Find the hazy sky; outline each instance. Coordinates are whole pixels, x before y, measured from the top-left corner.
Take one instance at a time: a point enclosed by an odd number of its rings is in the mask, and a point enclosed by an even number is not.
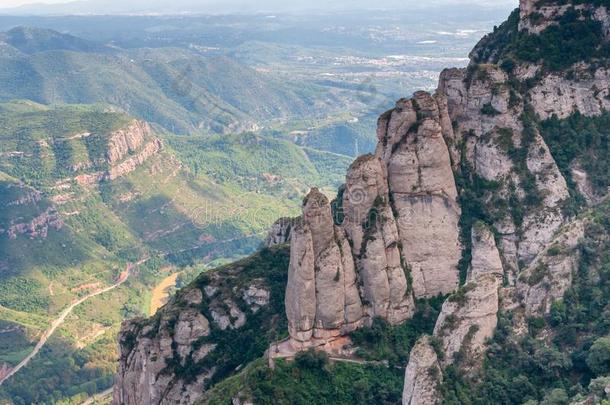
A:
[[[43,3],[48,4],[68,3],[75,0],[0,0],[0,8],[10,8],[24,5],[39,4]],[[449,3],[458,3],[463,2],[478,3],[484,5],[506,5],[517,4],[519,0],[441,0],[438,2]],[[391,1],[377,0],[371,0],[371,4],[396,3]],[[410,3],[417,4],[421,4],[420,0],[403,0],[403,4],[407,5]],[[217,1],[211,0],[202,0],[198,2],[202,5],[208,3],[217,3]],[[122,3],[129,4],[132,0],[123,0]],[[227,3],[238,2],[234,0],[228,0]],[[331,0],[327,3],[332,4],[334,0]],[[258,0],[252,0],[252,3],[256,3]],[[173,0],[167,0],[169,4]]]
[[[40,3],[45,3],[49,4],[58,3],[65,3],[70,1],[72,0],[43,0],[39,1],[35,0],[0,0],[0,8],[4,8],[13,7],[19,6],[27,4]]]

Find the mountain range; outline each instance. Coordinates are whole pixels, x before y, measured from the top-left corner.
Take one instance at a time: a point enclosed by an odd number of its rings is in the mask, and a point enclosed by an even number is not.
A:
[[[190,50],[165,48],[124,51],[49,30],[16,28],[1,35],[0,75],[2,100],[27,99],[41,103],[106,103],[122,108],[127,112],[159,125],[174,133],[233,133],[257,129],[260,124],[267,121],[293,118],[312,117],[342,105],[340,91],[304,84],[297,86],[265,76],[226,57],[206,57]]]

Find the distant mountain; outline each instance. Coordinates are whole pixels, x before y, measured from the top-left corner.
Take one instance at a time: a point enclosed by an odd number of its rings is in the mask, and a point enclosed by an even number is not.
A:
[[[107,103],[122,108],[127,112],[176,133],[226,133],[257,129],[265,121],[316,116],[343,107],[338,91],[330,91],[320,86],[282,81],[260,73],[226,57],[208,57],[191,50],[170,48],[131,50],[111,49],[85,40],[53,31],[27,28],[17,28],[0,35],[0,80],[0,100],[27,99],[42,103]]]
[[[60,50],[80,52],[100,52],[109,51],[109,48],[93,42],[70,35],[51,30],[25,27],[18,27],[6,32],[0,34],[0,42],[16,49],[26,54],[49,51]]]

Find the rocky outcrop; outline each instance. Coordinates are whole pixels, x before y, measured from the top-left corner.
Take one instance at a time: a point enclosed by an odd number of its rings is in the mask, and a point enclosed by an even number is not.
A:
[[[542,2],[538,0],[520,0],[519,30],[527,32],[531,34],[539,34],[550,26],[558,24],[560,20],[569,10],[573,9],[584,12],[591,13],[593,20],[600,22],[603,28],[606,38],[610,38],[610,15],[607,6],[600,6],[591,2],[580,2],[580,4],[567,3],[559,0]]]
[[[279,245],[285,244],[290,242],[291,231],[294,223],[297,220],[294,218],[281,218],[274,223],[269,230],[267,235],[263,243],[264,247],[268,248]]]
[[[203,384],[209,373],[205,373],[197,377],[195,381],[176,380],[171,373],[164,372],[168,366],[168,360],[172,359],[184,363],[189,355],[205,358],[205,351],[209,351],[210,347],[203,346],[195,350],[192,344],[201,337],[209,335],[210,331],[209,321],[192,307],[176,315],[161,313],[157,325],[147,325],[143,327],[136,322],[131,322],[123,326],[119,339],[121,360],[113,397],[114,404],[188,404],[193,402],[203,389]],[[192,306],[201,305],[203,295],[199,293],[192,293],[187,302]]]
[[[513,311],[522,322],[528,316],[544,316],[569,287],[579,256],[577,246],[584,232],[584,221],[572,221],[564,207],[572,195],[567,183],[539,129],[541,121],[554,116],[562,120],[577,112],[590,118],[610,109],[610,74],[603,64],[579,62],[564,72],[550,69],[546,64],[520,61],[506,44],[519,30],[535,35],[554,24],[574,5],[563,2],[522,0],[520,13],[481,42],[471,54],[471,65],[465,69],[447,69],[441,75],[436,93],[416,92],[411,99],[403,99],[379,118],[377,130],[378,144],[374,154],[359,157],[349,168],[344,185],[332,203],[316,188],[304,200],[303,215],[288,227],[276,223],[266,244],[272,246],[290,241],[290,260],[284,299],[290,339],[271,345],[278,357],[292,358],[295,352],[313,347],[334,349],[350,340],[345,335],[379,317],[397,325],[412,317],[415,299],[447,295],[432,335],[421,338],[413,348],[405,375],[404,404],[430,404],[443,402],[438,386],[448,365],[456,365],[467,377],[475,376],[497,324],[499,310]],[[221,304],[212,304],[208,323],[226,331],[240,328],[246,314],[235,304],[235,298],[224,298]],[[594,194],[586,174],[577,160],[570,167],[576,186],[592,205],[602,197]],[[606,7],[579,1],[575,8],[589,10],[576,18],[592,18],[600,23],[608,37],[610,22]],[[255,288],[236,292],[249,304],[264,308],[265,294]],[[466,273],[461,288],[458,267]]]
[[[113,396],[113,403],[118,405],[163,404],[195,404],[206,390],[210,380],[220,371],[226,373],[231,371],[221,362],[227,358],[235,359],[235,352],[258,350],[261,357],[266,343],[254,342],[257,337],[268,335],[273,336],[272,330],[276,325],[280,314],[274,311],[282,306],[277,295],[273,294],[271,285],[285,275],[284,267],[288,262],[288,253],[285,248],[267,250],[242,261],[202,275],[193,283],[180,291],[151,319],[136,319],[123,323],[119,337],[120,358]],[[240,332],[250,337],[239,343],[235,341]],[[265,259],[269,261],[264,267],[265,273],[259,268]],[[240,366],[238,361],[232,368]],[[246,349],[245,344],[254,346]],[[274,265],[277,270],[271,270]]]
[[[363,315],[363,308],[357,285],[353,259],[349,253],[350,247],[341,229],[334,226],[329,200],[315,188],[306,197],[303,210],[303,218],[294,225],[291,236],[291,254],[285,300],[289,332],[294,348],[302,348],[324,344],[330,339],[349,332],[360,325]]]
[[[163,149],[163,145],[162,141],[158,139],[154,139],[143,147],[139,152],[120,163],[110,168],[104,176],[104,180],[114,180],[134,171],[151,157],[157,154]]]
[[[511,86],[507,73],[495,65],[472,65],[468,70],[450,69],[442,72],[438,91],[447,98],[448,112],[455,126],[451,143],[462,144],[461,164],[470,166],[478,177],[498,184],[498,189],[486,196],[489,212],[498,211],[495,201],[504,200],[506,205],[517,203],[526,205],[527,193],[543,196],[543,202],[527,210],[519,224],[507,215],[508,211],[498,212],[494,225],[500,233],[500,248],[512,282],[523,265],[529,264],[566,220],[560,209],[561,203],[569,197],[568,187],[551,154],[548,147],[538,132],[529,121],[529,109],[535,111],[548,108],[543,106],[541,101],[530,95],[528,106]],[[523,161],[515,159],[517,151],[526,147],[527,152]],[[535,191],[525,189],[525,183],[531,183],[532,178],[535,182]]]
[[[430,336],[424,336],[417,341],[412,349],[410,355],[408,365],[405,372],[405,379],[402,400],[402,404],[407,405],[436,405],[442,399],[439,390],[439,386],[442,382],[442,372],[436,351],[432,346]]]
[[[520,275],[517,284],[517,290],[525,309],[526,316],[541,316],[549,313],[554,301],[562,299],[565,293],[572,283],[572,278],[580,259],[579,244],[584,235],[585,225],[584,220],[578,220],[565,226],[557,236]]]
[[[586,116],[594,116],[599,115],[604,111],[610,110],[610,69],[600,68],[592,71],[587,64],[579,64],[574,70],[573,75],[577,77],[578,82],[577,86],[573,77],[567,78],[564,73],[552,73],[544,76],[540,82],[528,92],[528,96],[535,111],[542,119],[547,119],[554,115],[563,120],[577,111]]]
[[[112,166],[124,159],[128,155],[137,152],[143,144],[146,138],[148,138],[152,131],[148,123],[141,121],[134,121],[126,127],[116,131],[110,134],[106,155],[107,162]]]
[[[445,356],[442,364],[447,365],[453,363],[455,356],[459,354],[471,363],[479,359],[484,351],[485,341],[492,336],[496,326],[499,306],[499,289],[501,285],[503,274],[502,263],[491,232],[485,225],[477,224],[474,228],[472,234],[472,260],[467,282],[458,292],[447,299],[444,304],[434,329],[434,336],[440,339]]]
[[[107,146],[105,158],[98,162],[81,162],[71,169],[78,172],[92,169],[87,172],[76,175],[73,181],[82,186],[91,186],[103,181],[111,181],[124,176],[134,171],[148,160],[162,151],[164,146],[161,140],[153,136],[152,129],[148,123],[135,120],[125,127],[108,135]]]
[[[472,230],[472,259],[467,282],[460,290],[445,301],[436,323],[432,337],[425,336],[421,338],[412,350],[405,375],[405,384],[403,394],[403,404],[436,404],[440,399],[437,386],[442,379],[442,369],[460,359],[460,367],[468,371],[481,363],[487,339],[491,338],[496,327],[499,308],[499,291],[503,275],[503,268],[499,253],[496,247],[493,234],[487,226],[478,222]],[[431,344],[432,338],[437,342],[434,349]],[[442,352],[442,357],[438,357],[437,350]]]
[[[458,224],[461,211],[456,201],[457,194],[450,156],[443,134],[443,123],[438,102],[429,93],[417,92],[413,99],[399,101],[395,110],[382,116],[379,122],[378,136],[380,140],[376,154],[387,164],[389,192],[393,211],[396,215],[398,236],[406,264],[410,267],[415,297],[430,297],[451,292],[458,286],[457,264],[461,256]]]
[[[379,143],[375,154],[360,157],[349,168],[344,187],[332,213],[328,200],[315,189],[306,199],[302,220],[292,228],[291,265],[286,297],[286,305],[292,339],[302,343],[315,339],[334,338],[378,316],[394,324],[400,323],[413,316],[414,298],[431,297],[452,292],[458,287],[458,264],[461,254],[458,224],[461,212],[457,202],[457,190],[453,176],[451,156],[443,135],[452,131],[445,98],[436,98],[425,92],[419,92],[410,100],[400,100],[394,109],[381,116],[378,126]],[[344,277],[349,283],[336,285]],[[351,287],[357,279],[360,289]]]
[[[61,216],[54,207],[48,207],[45,211],[40,213],[34,217],[27,221],[21,222],[23,218],[12,219],[7,226],[7,229],[0,228],[0,234],[6,234],[11,239],[15,239],[20,235],[24,235],[32,239],[39,238],[43,239],[47,237],[49,229],[59,230],[64,226],[64,222]]]
[[[407,285],[407,269],[401,256],[398,229],[389,200],[387,177],[383,163],[377,156],[367,155],[356,160],[348,170],[346,186],[343,195],[342,210],[344,219],[342,226],[346,233],[352,247],[351,252],[357,267],[357,271],[361,280],[363,299],[368,318],[380,317],[388,320],[392,323],[399,323],[412,316],[413,300]]]

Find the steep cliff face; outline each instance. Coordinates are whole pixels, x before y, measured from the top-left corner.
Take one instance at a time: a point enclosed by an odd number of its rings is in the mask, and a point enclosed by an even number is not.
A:
[[[600,201],[607,190],[592,191],[584,165],[585,153],[569,165],[555,155],[562,153],[542,131],[546,122],[575,116],[596,117],[610,109],[609,85],[603,45],[608,39],[608,9],[594,2],[580,2],[575,6],[560,2],[523,0],[519,11],[473,50],[469,68],[444,70],[435,93],[418,92],[378,118],[376,153],[358,158],[348,170],[345,184],[332,202],[316,188],[304,200],[303,214],[290,228],[290,259],[285,297],[285,308],[291,351],[324,346],[379,317],[395,325],[412,318],[416,299],[448,295],[431,336],[422,337],[413,348],[406,371],[403,398],[404,404],[433,404],[442,401],[440,386],[449,367],[456,367],[466,376],[475,376],[487,351],[486,341],[494,335],[500,311],[515,312],[515,334],[526,318],[545,315],[570,287],[579,256],[578,247],[587,222],[574,214],[582,207],[579,190],[590,205]],[[593,45],[593,53],[564,67],[567,62],[544,47],[550,31],[566,24],[586,24],[602,43]],[[287,229],[277,225],[269,244],[287,242]],[[537,52],[529,52],[523,44],[533,47]]]
[[[468,211],[461,219],[478,218],[488,224],[476,223],[471,232],[472,238],[468,247],[470,263],[465,285],[447,299],[439,316],[434,332],[440,360],[427,355],[425,359],[440,364],[441,370],[456,362],[467,374],[479,368],[486,348],[485,341],[493,336],[500,308],[516,314],[513,326],[517,335],[523,327],[523,319],[548,315],[553,303],[561,299],[570,286],[580,258],[578,247],[583,237],[586,221],[572,218],[564,208],[571,203],[579,190],[590,205],[597,201],[587,183],[587,175],[572,165],[571,172],[575,185],[571,190],[553,155],[561,151],[550,149],[541,134],[540,123],[551,118],[561,120],[576,114],[592,117],[608,111],[608,84],[605,64],[596,59],[597,52],[563,70],[555,55],[522,58],[527,54],[520,46],[525,42],[546,51],[544,43],[551,29],[558,29],[566,24],[586,24],[594,32],[601,26],[599,41],[607,41],[607,8],[592,3],[571,4],[523,0],[519,9],[504,25],[481,41],[471,54],[472,61],[467,69],[450,69],[443,72],[435,98],[444,100],[452,128],[443,132],[460,185],[461,202]],[[441,396],[429,379],[422,379],[422,355],[414,350],[406,375],[403,403],[435,403]],[[416,347],[431,346],[427,339],[421,339]]]
[[[378,136],[380,140],[376,153],[387,166],[389,191],[405,262],[410,267],[413,280],[413,290],[416,298],[430,297],[451,292],[458,286],[457,266],[461,253],[458,224],[461,211],[456,201],[457,192],[451,166],[450,155],[442,134],[451,130],[436,99],[427,93],[418,91],[412,99],[399,101],[395,110],[382,116],[379,121]]]
[[[479,223],[475,225],[472,234],[472,260],[466,284],[456,293],[448,298],[443,305],[434,330],[434,336],[440,339],[443,352],[445,356],[442,362],[445,366],[454,362],[456,354],[466,359],[473,364],[481,358],[486,339],[491,337],[496,327],[499,304],[499,289],[502,282],[503,268],[493,235],[487,226]]]
[[[542,316],[549,313],[554,302],[563,298],[564,294],[571,285],[573,275],[577,268],[580,258],[579,244],[584,236],[586,221],[580,219],[566,225],[553,240],[520,275],[517,284],[517,289],[524,306],[526,316]]]
[[[196,349],[192,346],[196,341],[210,335],[210,325],[208,319],[195,308],[202,303],[202,291],[194,290],[184,297],[184,304],[190,306],[177,315],[163,313],[159,318],[157,325],[142,325],[133,322],[123,328],[120,340],[122,349],[120,355],[122,360],[117,379],[119,389],[114,391],[114,402],[120,404],[164,403],[187,404],[192,402],[203,388],[205,380],[210,377],[213,371],[202,372],[193,382],[177,378],[168,368],[168,360],[177,356],[176,360],[184,365],[188,358],[197,361],[201,360],[214,348],[214,344],[205,344]],[[133,339],[138,339],[137,345],[132,347]]]
[[[30,239],[45,239],[50,229],[58,231],[65,225],[64,220],[52,202],[45,198],[40,191],[20,183],[4,182],[0,182],[0,189],[4,195],[2,199],[3,207],[3,214],[0,221],[0,236],[6,235],[9,240],[14,240],[20,237],[26,237]]]
[[[478,222],[472,232],[472,260],[467,283],[445,301],[434,328],[433,337],[423,336],[413,348],[406,371],[403,398],[403,404],[436,404],[441,397],[438,387],[443,377],[443,369],[458,360],[462,369],[469,370],[479,365],[484,353],[486,340],[492,336],[496,326],[500,299],[499,292],[503,274],[503,268],[493,235],[488,227]],[[435,343],[434,348],[431,342]]]
[[[353,312],[353,318],[342,318],[341,313],[345,313],[345,302],[318,302],[318,306],[330,305],[337,316],[334,322],[327,323],[333,331],[328,338],[344,334],[361,324],[370,323],[374,317],[384,318],[394,325],[412,317],[415,299],[450,293],[458,287],[458,265],[461,255],[458,224],[461,212],[457,202],[457,192],[449,151],[442,133],[452,131],[445,105],[427,93],[419,92],[410,100],[399,100],[395,109],[383,114],[378,123],[379,143],[375,154],[359,157],[348,170],[345,187],[341,189],[332,211],[328,200],[315,189],[306,199],[302,220],[292,233],[291,276],[287,288],[288,320],[306,326],[291,329],[291,336],[302,342],[312,338],[309,333],[303,335],[315,322],[313,304],[304,314],[290,311],[294,299],[303,310],[303,303],[313,303],[327,291],[334,298],[345,296]],[[345,294],[334,290],[323,280],[325,275],[338,282],[346,275]],[[339,319],[343,319],[344,327],[337,327]],[[359,289],[350,287],[357,281]]]
[[[145,163],[148,159],[157,154],[163,149],[163,141],[153,136],[152,129],[148,123],[135,120],[123,128],[109,134],[105,148],[105,157],[95,162],[85,162],[73,168],[76,173],[81,172],[85,169],[96,168],[105,170],[89,171],[78,174],[74,179],[78,184],[83,186],[92,185],[105,180],[115,180],[132,172]],[[89,136],[92,134],[85,134],[82,136]]]
[[[424,335],[415,345],[411,351],[408,365],[405,372],[405,380],[402,401],[403,405],[435,405],[440,401],[439,386],[442,382],[442,373],[437,353],[432,345],[430,337]]]

